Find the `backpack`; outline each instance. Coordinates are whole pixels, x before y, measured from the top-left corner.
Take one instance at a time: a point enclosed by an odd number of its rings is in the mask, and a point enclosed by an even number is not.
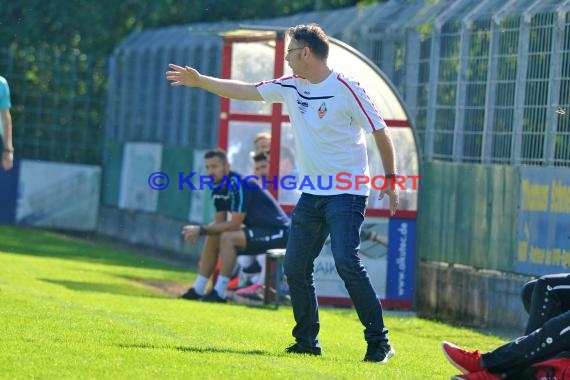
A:
[[[525,372],[526,377],[525,378],[533,380],[570,380],[570,357],[563,355],[556,356],[557,357],[533,364]]]

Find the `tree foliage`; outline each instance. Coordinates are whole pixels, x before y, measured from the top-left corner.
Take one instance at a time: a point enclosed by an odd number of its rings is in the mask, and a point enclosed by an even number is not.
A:
[[[25,0],[14,2],[8,2],[0,7],[0,19],[5,30],[0,34],[0,46],[64,46],[76,48],[91,54],[108,55],[117,44],[130,33],[145,28],[163,27],[171,25],[234,20],[259,19],[283,16],[306,11],[331,9],[376,2],[369,0],[365,1],[351,0],[241,0],[194,0],[186,1],[164,0],[99,0],[95,1],[89,0]]]

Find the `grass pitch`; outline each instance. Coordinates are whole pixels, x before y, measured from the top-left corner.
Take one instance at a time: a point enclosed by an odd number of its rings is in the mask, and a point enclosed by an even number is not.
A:
[[[410,316],[386,315],[385,320],[397,355],[384,366],[361,362],[365,349],[361,326],[353,309],[321,309],[321,341],[324,356],[315,357],[284,354],[284,350],[292,341],[293,316],[289,306],[277,310],[230,304],[224,305],[193,302],[178,299],[163,290],[180,288],[193,282],[195,271],[178,268],[162,262],[108,246],[69,238],[52,232],[1,226],[0,234],[0,378],[13,379],[39,378],[44,379],[377,379],[445,379],[457,372],[444,358],[439,346],[442,339],[473,348],[490,349],[504,342],[500,338]]]

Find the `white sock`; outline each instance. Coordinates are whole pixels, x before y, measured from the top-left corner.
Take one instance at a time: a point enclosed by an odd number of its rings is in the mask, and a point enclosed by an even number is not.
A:
[[[254,259],[254,257],[253,256],[243,255],[239,255],[241,256],[237,256],[236,262],[241,268],[245,268],[249,266],[253,263]]]
[[[261,267],[263,268],[265,266],[266,258],[266,254],[261,254],[256,256],[256,260],[260,266]]]
[[[214,288],[218,294],[221,298],[226,298],[226,293],[230,278],[225,276],[218,276],[217,281]]]
[[[205,294],[205,290],[209,279],[199,274],[195,281],[194,285],[193,287],[197,294],[201,295],[201,296]]]

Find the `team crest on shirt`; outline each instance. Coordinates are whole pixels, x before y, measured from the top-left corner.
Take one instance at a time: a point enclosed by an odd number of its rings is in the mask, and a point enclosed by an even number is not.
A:
[[[321,120],[326,114],[327,110],[325,102],[323,102],[319,108],[318,111],[318,115]]]

